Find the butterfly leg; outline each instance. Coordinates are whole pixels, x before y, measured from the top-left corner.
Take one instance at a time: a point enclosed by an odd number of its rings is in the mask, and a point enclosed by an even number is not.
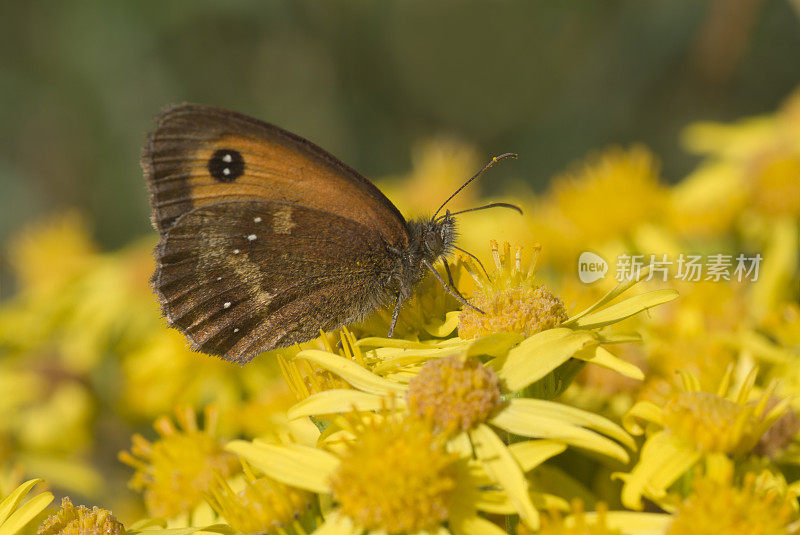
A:
[[[455,285],[448,263],[446,259],[442,258],[442,259],[447,276],[449,286],[463,299],[463,295],[459,292]]]
[[[475,306],[471,304],[453,288],[452,288],[443,280],[441,276],[435,268],[426,260],[421,261],[433,274],[446,291],[456,299],[463,305],[471,308],[482,314],[486,314],[482,310]]]
[[[389,331],[387,337],[392,339],[394,330],[396,325],[403,301],[402,294],[398,293],[396,304],[394,309],[390,326]]]

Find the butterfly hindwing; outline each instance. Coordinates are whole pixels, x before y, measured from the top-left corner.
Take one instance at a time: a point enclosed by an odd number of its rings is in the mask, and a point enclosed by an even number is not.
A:
[[[378,232],[353,220],[328,212],[280,201],[245,200],[220,202],[196,208],[179,217],[162,237],[157,250],[158,265],[153,282],[167,320],[189,338],[195,349],[241,363],[247,362],[260,352],[313,338],[321,329],[330,329],[355,320],[387,302],[388,274],[392,272],[391,258],[385,254],[386,244]]]
[[[390,201],[370,182],[354,170],[311,142],[277,127],[238,113],[214,107],[185,104],[168,108],[159,116],[157,129],[150,134],[143,152],[142,163],[150,190],[154,225],[162,234],[168,231],[178,218],[194,209],[222,202],[249,199],[284,201],[331,213],[375,229],[389,243],[402,248],[407,242],[408,237],[403,217]]]

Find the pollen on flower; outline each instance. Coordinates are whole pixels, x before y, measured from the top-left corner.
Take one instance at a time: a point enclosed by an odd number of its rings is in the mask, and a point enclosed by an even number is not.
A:
[[[410,382],[406,398],[410,410],[421,418],[432,421],[436,429],[449,431],[468,430],[476,424],[485,420],[501,403],[499,380],[496,374],[476,359],[463,359],[457,355],[445,358],[428,361]]]
[[[83,506],[75,507],[69,498],[65,496],[61,503],[61,507],[57,513],[47,518],[38,529],[37,535],[125,535],[125,528],[113,515],[110,511],[96,507],[90,508]]]
[[[331,485],[334,497],[339,503],[342,513],[351,518],[363,529],[392,533],[431,530],[449,518],[452,499],[457,482],[457,456],[446,451],[445,441],[441,435],[436,435],[426,423],[413,417],[402,419],[390,417],[380,421],[352,418],[354,438],[341,454],[341,465],[332,478]]]
[[[470,301],[476,307],[484,313],[479,312],[471,308],[466,308],[460,313],[458,333],[461,338],[470,339],[497,332],[517,332],[527,337],[541,331],[555,327],[568,318],[566,309],[561,299],[544,285],[534,285],[535,257],[527,271],[522,271],[521,260],[521,248],[517,247],[513,263],[511,259],[510,245],[505,242],[503,256],[499,253],[497,243],[492,241],[491,245],[495,268],[492,275],[488,276],[480,271],[471,259],[464,259],[466,267],[475,280],[477,288]]]
[[[217,411],[209,408],[205,414],[205,429],[198,428],[196,413],[190,408],[176,411],[177,428],[170,418],[164,417],[157,419],[154,425],[161,438],[151,443],[139,434],[133,436],[131,451],[120,452],[119,457],[121,461],[135,468],[135,472],[128,485],[135,490],[143,491],[144,500],[149,514],[154,517],[170,518],[189,511],[202,502],[204,493],[210,491],[216,473],[229,478],[240,466],[235,456],[225,451],[216,436]]]
[[[666,533],[668,535],[715,535],[723,533],[727,535],[787,535],[794,532],[789,526],[797,517],[792,504],[797,498],[790,493],[782,494],[775,489],[765,490],[758,488],[754,474],[748,473],[741,488],[732,485],[730,476],[721,480],[717,480],[703,476],[696,477],[693,483],[693,491],[678,507],[675,516]]]
[[[226,520],[228,524],[241,534],[261,534],[266,535],[283,534],[287,532],[286,527],[301,515],[309,506],[311,497],[309,493],[285,485],[270,478],[247,479],[243,489],[238,492],[233,491],[224,479],[218,478],[218,484],[212,489],[208,500],[214,510]]]
[[[687,442],[695,445],[701,452],[736,453],[742,445],[743,438],[750,436],[757,422],[745,407],[713,393],[700,391],[677,392],[664,406],[663,419],[665,427]]]

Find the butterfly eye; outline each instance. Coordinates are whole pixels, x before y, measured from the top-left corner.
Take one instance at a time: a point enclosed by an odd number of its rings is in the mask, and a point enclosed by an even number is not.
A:
[[[208,170],[212,177],[221,182],[232,182],[244,173],[244,161],[242,155],[237,151],[230,149],[219,149],[213,154],[208,163]]]
[[[425,245],[428,251],[435,252],[440,250],[442,246],[442,241],[441,237],[438,233],[432,232],[428,232],[425,236]]]

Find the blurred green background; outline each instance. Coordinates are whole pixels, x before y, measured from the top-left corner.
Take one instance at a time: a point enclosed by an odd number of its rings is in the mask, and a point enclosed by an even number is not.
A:
[[[675,182],[693,163],[680,147],[679,132],[688,122],[701,119],[726,120],[772,110],[800,81],[800,6],[796,0],[632,0],[603,1],[457,0],[203,1],[63,1],[5,2],[0,27],[0,133],[0,240],[5,241],[15,228],[54,210],[77,206],[89,214],[102,245],[116,247],[149,230],[147,196],[138,161],[141,144],[155,114],[168,103],[191,101],[229,107],[285,127],[315,141],[371,178],[407,172],[414,142],[443,134],[476,146],[481,154],[518,151],[521,159],[490,173],[482,186],[491,192],[513,176],[540,188],[555,173],[592,150],[616,143],[645,142],[662,158],[664,179]]]

